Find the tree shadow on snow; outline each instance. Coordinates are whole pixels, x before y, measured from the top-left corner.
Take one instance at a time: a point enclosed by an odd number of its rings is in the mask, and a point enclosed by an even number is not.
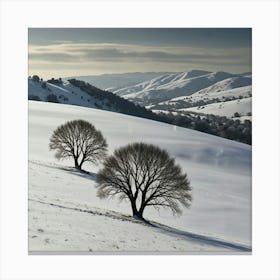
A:
[[[86,170],[79,170],[73,167],[57,167],[60,169],[69,173],[73,175],[79,176],[86,179],[93,180],[95,181],[96,179],[96,173],[92,172],[84,171]]]
[[[221,247],[235,250],[245,252],[250,252],[252,251],[251,247],[233,242],[223,240],[216,238],[203,235],[190,232],[181,230],[174,228],[155,222],[148,223],[162,232],[170,235],[183,238],[183,239],[192,240],[206,244],[216,247]]]
[[[96,181],[96,173],[83,170],[79,170],[73,167],[62,166],[52,163],[36,161],[29,160],[29,163],[37,165],[44,167],[55,169],[59,169],[60,170],[65,171],[74,175],[80,176],[80,177]]]

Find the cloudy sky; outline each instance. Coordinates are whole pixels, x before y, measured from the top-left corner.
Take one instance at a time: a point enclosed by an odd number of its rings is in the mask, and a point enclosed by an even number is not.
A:
[[[229,29],[205,28],[154,29],[148,28],[110,28],[106,29],[78,28],[29,28],[29,75],[37,74],[45,79],[53,77],[92,75],[112,73],[168,71],[173,72],[190,70],[194,69],[214,71],[224,71],[234,73],[251,72],[251,29],[245,28],[239,29],[233,28]]]

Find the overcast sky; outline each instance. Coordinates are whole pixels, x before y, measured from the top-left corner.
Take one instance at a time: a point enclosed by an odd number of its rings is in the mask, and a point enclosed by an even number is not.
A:
[[[41,77],[45,78],[70,76],[93,75],[109,73],[144,72],[162,71],[167,72],[187,71],[193,69],[215,71],[224,71],[234,73],[251,72],[251,29],[245,28],[240,29],[194,28],[167,29],[127,28],[110,28],[106,29],[82,28],[29,28],[29,75],[37,74]]]

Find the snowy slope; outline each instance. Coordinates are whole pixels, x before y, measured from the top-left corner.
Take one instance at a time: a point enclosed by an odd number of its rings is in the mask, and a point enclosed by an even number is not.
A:
[[[207,100],[211,100],[215,99],[224,100],[228,98],[233,98],[231,97],[240,98],[246,98],[251,97],[252,93],[252,86],[244,86],[236,88],[235,88],[222,91],[201,92],[198,92],[192,95],[191,96],[193,101],[198,101],[202,99]]]
[[[115,91],[115,93],[123,96],[131,100],[134,100],[145,105],[148,105],[181,96],[188,96],[194,93],[211,86],[223,80],[225,84],[229,84],[227,89],[250,84],[250,78],[223,72],[210,72],[195,70],[192,71],[159,76],[151,80]]]
[[[170,101],[188,100],[192,97],[193,101],[197,101],[204,98],[211,99],[217,98],[221,99],[224,97],[239,97],[237,96],[248,97],[252,93],[251,78],[246,78],[245,80],[242,76],[237,78],[230,78],[217,83],[209,87],[203,89],[195,93],[190,96],[183,96],[171,99]],[[241,81],[244,81],[244,84],[242,85]],[[238,81],[241,83],[236,83],[234,82]]]
[[[151,106],[147,106],[147,108],[151,109],[155,112],[159,112],[163,110],[167,110],[175,112],[189,111],[208,114],[212,114],[221,116],[232,117],[234,113],[238,112],[241,116],[246,116],[246,119],[252,119],[247,114],[252,112],[252,97],[251,99],[252,94],[251,77],[242,77],[240,76],[226,79],[218,82],[208,87],[202,89],[190,95],[182,96],[170,99]],[[239,119],[244,121],[244,117]]]
[[[211,86],[201,90],[196,93],[197,94],[202,95],[200,94],[212,93],[216,92],[215,93],[223,91],[227,91],[231,89],[239,88],[249,86],[252,84],[252,80],[251,77],[247,77],[239,76],[237,77],[229,78],[216,83],[215,84]]]
[[[201,106],[182,109],[177,110],[180,111],[184,111],[197,112],[207,114],[212,114],[221,116],[225,116],[230,118],[233,117],[234,113],[238,112],[241,116],[247,116],[247,114],[252,112],[252,99],[251,97],[249,98],[240,99],[224,102],[213,103]],[[247,118],[250,119],[251,117]]]
[[[45,101],[56,103],[68,104],[92,108],[96,108],[104,110],[122,113],[150,119],[158,119],[157,115],[143,107],[141,107],[115,94],[108,91],[104,91],[83,81],[73,79],[68,81],[52,80],[48,80],[51,82],[37,81],[32,78],[28,78],[28,100]]]
[[[204,92],[200,91],[189,96],[178,97],[164,102],[160,102],[157,107],[163,105],[169,105],[171,109],[172,108],[184,108],[185,103],[186,104],[188,105],[194,103],[194,104],[201,101],[208,102],[216,103],[218,101],[216,100],[223,101],[227,100],[230,101],[230,100],[227,99],[235,99],[246,98],[251,97],[252,93],[252,86],[242,86],[244,87],[233,88],[235,89],[230,89],[222,91],[215,91],[211,92],[205,91]],[[151,106],[151,108],[152,108],[156,106]]]
[[[251,146],[194,131],[157,122],[106,111],[66,105],[29,101],[29,244],[29,251],[124,251],[129,252],[150,251],[219,252],[226,251],[237,252],[247,251],[251,244]],[[166,210],[158,211],[149,208],[143,215],[147,218],[167,226],[157,225],[153,228],[131,220],[131,211],[128,203],[120,203],[116,200],[101,200],[97,198],[94,179],[98,166],[84,166],[93,173],[89,175],[78,173],[72,168],[72,161],[57,162],[48,148],[49,139],[54,129],[66,121],[80,118],[88,120],[101,130],[108,142],[110,154],[116,148],[135,141],[142,141],[159,145],[170,153],[189,175],[193,189],[194,200],[191,209],[184,210],[182,216],[176,218]]]
[[[51,83],[46,83],[46,88],[42,88],[42,82],[36,82],[32,79],[28,78],[28,96],[35,96],[39,97],[41,101],[46,101],[48,95],[52,94],[56,96],[59,103],[75,105],[86,107],[97,108],[102,108],[106,110],[118,111],[117,109],[106,106],[106,102],[97,99],[91,96],[85,92],[74,86],[67,81],[65,81],[60,85],[55,85]]]

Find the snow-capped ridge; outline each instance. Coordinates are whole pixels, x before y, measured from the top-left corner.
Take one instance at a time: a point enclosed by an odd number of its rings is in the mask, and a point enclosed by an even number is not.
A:
[[[115,93],[145,106],[154,104],[174,98],[182,96],[189,96],[214,84],[230,78],[232,78],[232,87],[236,87],[244,84],[248,85],[250,83],[249,78],[242,77],[239,75],[228,73],[220,71],[216,72],[212,72],[199,70],[192,70],[187,72],[175,73],[159,76],[150,80],[117,90]],[[243,79],[243,83],[240,81]]]
[[[147,80],[152,79],[161,75],[164,75],[170,73],[168,72],[128,72],[130,73],[110,74],[93,75],[81,76],[76,76],[64,78],[64,80],[72,79],[73,78],[87,82],[98,87],[99,88],[104,90],[115,91],[121,88],[127,87],[133,85],[143,82]]]
[[[198,70],[192,70],[184,73],[186,73],[186,77],[185,75],[186,78],[191,78],[199,76],[201,76],[212,73],[210,71]]]

